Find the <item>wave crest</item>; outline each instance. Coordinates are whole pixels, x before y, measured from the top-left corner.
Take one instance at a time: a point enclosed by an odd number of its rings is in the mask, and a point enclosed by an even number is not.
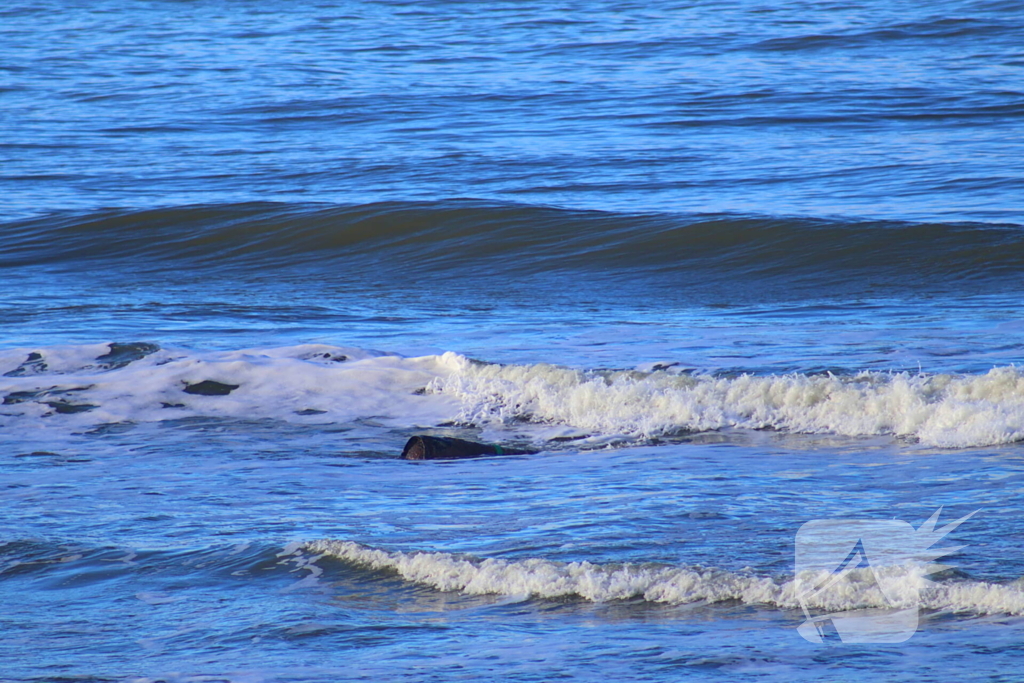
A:
[[[778,279],[790,287],[809,280],[819,287],[848,288],[867,278],[872,286],[888,283],[908,287],[939,288],[969,281],[1007,282],[1006,275],[1024,272],[1024,232],[1019,225],[887,222],[706,214],[639,214],[586,211],[464,200],[429,202],[395,202],[350,206],[258,203],[181,207],[140,211],[110,210],[86,214],[59,214],[0,224],[5,239],[0,244],[0,268],[60,262],[73,268],[115,260],[130,268],[258,271],[269,268],[345,266],[345,271],[369,275],[417,273],[451,277],[529,276],[548,272],[586,272],[589,277],[644,276],[667,285],[706,286],[717,281],[735,288],[738,282]]]
[[[1024,441],[1024,376],[1016,367],[1002,367],[978,376],[886,374],[869,371],[852,377],[797,374],[786,375],[723,377],[631,372],[592,373],[541,364],[525,366],[465,365],[460,372],[433,380],[431,390],[458,398],[463,406],[461,418],[464,422],[513,424],[522,421],[569,425],[589,433],[627,436],[642,439],[731,428],[856,436],[893,435],[934,446],[957,448]]]
[[[508,438],[508,431],[531,434],[539,443],[553,436],[590,438],[590,445],[623,439],[636,442],[710,431],[735,429],[852,436],[892,436],[946,449],[1011,443],[1024,440],[1024,373],[1016,367],[996,368],[983,375],[919,375],[867,372],[852,376],[812,374],[718,376],[632,371],[585,371],[550,365],[499,365],[476,362],[455,353],[411,358],[364,349],[318,345],[208,352],[168,349],[140,342],[0,350],[0,427],[26,421],[58,427],[121,422],[150,422],[200,416],[249,419],[262,418],[323,424],[370,419],[398,428],[439,426],[454,423],[497,430],[496,439]]]
[[[534,558],[522,560],[476,559],[439,552],[404,552],[375,549],[351,541],[321,540],[307,544],[304,550],[365,568],[395,572],[405,580],[444,591],[454,591],[472,595],[526,596],[545,599],[573,597],[595,602],[635,599],[672,604],[734,601],[793,609],[801,608],[800,585],[819,585],[817,574],[784,580],[703,567],[680,567],[652,564],[600,564],[583,561],[567,563]],[[855,570],[827,590],[815,593],[811,602],[803,595],[806,606],[834,611],[870,608],[911,607],[919,604],[927,609],[984,614],[1024,614],[1024,591],[1018,582],[1004,584],[970,581],[929,582],[924,568],[915,565],[887,567],[873,575],[869,570]],[[884,595],[908,595],[894,605]],[[889,584],[884,594],[879,588],[876,578]]]

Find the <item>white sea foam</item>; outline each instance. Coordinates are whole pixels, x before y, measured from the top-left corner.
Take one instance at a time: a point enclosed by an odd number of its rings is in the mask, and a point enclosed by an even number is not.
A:
[[[552,434],[640,440],[674,434],[736,428],[854,436],[891,435],[941,447],[963,447],[1002,444],[1024,440],[1024,374],[1015,367],[996,368],[983,375],[917,375],[870,372],[848,377],[802,374],[725,377],[635,371],[587,372],[550,365],[486,365],[453,353],[412,358],[361,349],[316,345],[214,352],[162,348],[124,365],[102,361],[110,344],[0,350],[0,425],[26,419],[53,418],[36,424],[82,425],[92,423],[163,420],[197,415],[332,423],[371,418],[392,426],[427,427],[455,421],[495,430],[531,425],[529,430],[539,441]],[[224,396],[186,394],[186,386],[208,380],[239,387]]]
[[[544,364],[499,366],[463,364],[459,371],[433,381],[431,390],[458,398],[464,407],[460,419],[474,423],[530,421],[569,425],[593,433],[647,438],[686,431],[706,431],[726,428],[769,429],[802,433],[827,433],[852,436],[887,435],[911,438],[939,447],[962,447],[1008,443],[1024,439],[1024,375],[1015,367],[1003,367],[978,376],[888,374],[873,372],[845,378],[829,375],[742,376],[729,378],[633,372],[589,373]]]
[[[795,609],[801,608],[800,586],[821,584],[828,574],[815,575],[803,574],[795,578],[773,578],[702,567],[684,567],[650,564],[602,564],[583,562],[564,563],[534,558],[521,560],[477,559],[436,552],[404,552],[379,550],[350,541],[322,540],[305,545],[305,550],[315,555],[326,555],[360,567],[395,572],[405,580],[440,590],[476,595],[527,596],[537,598],[575,597],[595,602],[632,599],[671,604],[730,601]],[[867,569],[854,571],[824,591],[803,598],[807,607],[833,612],[866,608],[912,607],[918,605],[927,609],[980,614],[1024,614],[1024,588],[1019,581],[1009,584],[962,581],[931,582],[924,567],[916,565],[881,568],[876,574]]]
[[[407,358],[368,350],[319,345],[217,352],[198,352],[165,348],[121,367],[111,369],[96,360],[111,348],[105,345],[5,350],[0,356],[0,380],[0,421],[48,417],[47,424],[77,425],[129,421],[153,421],[195,416],[205,416],[339,422],[370,418],[398,426],[434,425],[459,411],[456,398],[420,395],[429,381],[454,370],[459,364],[450,356]],[[208,380],[238,387],[226,395],[196,395],[185,392],[186,387]],[[34,352],[40,356],[35,363],[25,361]],[[90,406],[77,413],[77,406]]]

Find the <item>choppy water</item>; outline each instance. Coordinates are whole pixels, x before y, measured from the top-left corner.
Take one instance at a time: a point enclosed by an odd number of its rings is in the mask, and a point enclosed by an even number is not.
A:
[[[469,680],[1019,680],[1024,607],[1021,492],[1024,408],[1020,303],[1024,288],[1024,51],[1018,2],[948,2],[913,8],[867,3],[580,4],[359,2],[318,5],[107,1],[103,3],[24,3],[0,7],[0,630],[0,680],[329,681],[354,679]],[[941,524],[981,509],[944,543],[962,546],[932,583],[905,565],[854,575],[802,607],[794,551],[800,525],[817,518],[900,519],[919,527],[942,505]],[[798,635],[805,611],[910,606],[920,595],[920,629],[904,644],[811,644]],[[532,447],[537,455],[414,464],[396,458],[406,438],[422,432]],[[213,396],[187,390],[207,380],[232,389]]]

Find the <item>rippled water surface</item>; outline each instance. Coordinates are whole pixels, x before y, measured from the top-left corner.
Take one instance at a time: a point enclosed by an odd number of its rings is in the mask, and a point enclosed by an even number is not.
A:
[[[912,8],[881,3],[586,3],[558,6],[520,2],[198,3],[194,2],[13,3],[0,8],[0,637],[0,681],[676,680],[1019,681],[1024,608],[1022,545],[1024,212],[1024,12],[1018,2],[939,2]],[[813,519],[903,520],[921,531],[940,506],[940,526],[977,511],[942,543],[955,549],[929,583],[907,566],[858,567],[832,592],[801,602],[795,552],[800,526]],[[796,629],[817,614],[920,605],[919,630],[904,643],[807,642]],[[412,434],[469,438],[537,452],[454,462],[408,462],[397,457]]]
[[[1011,2],[944,2],[911,9],[883,4],[719,2],[693,5],[610,3],[572,5],[358,2],[297,7],[288,3],[19,3],[5,8],[0,36],[5,46],[3,184],[8,210],[22,213],[69,207],[173,205],[258,199],[351,201],[472,196],[605,209],[727,211],[784,214],[1019,220],[1021,188],[1020,6]]]

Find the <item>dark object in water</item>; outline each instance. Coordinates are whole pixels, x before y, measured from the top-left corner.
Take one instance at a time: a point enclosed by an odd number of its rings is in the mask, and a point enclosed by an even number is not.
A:
[[[404,448],[401,457],[410,460],[438,460],[471,458],[489,455],[522,454],[530,454],[538,452],[527,450],[506,448],[501,446],[480,443],[454,438],[426,436],[414,436],[409,439]]]
[[[160,350],[158,345],[145,342],[136,342],[132,343],[109,343],[109,352],[95,359],[103,364],[99,367],[110,369],[118,369]]]
[[[211,380],[206,380],[193,384],[185,383],[186,385],[183,391],[189,394],[209,396],[222,396],[230,394],[233,390],[237,389],[240,385],[234,385],[226,384]]]
[[[74,414],[88,411],[97,407],[96,405],[88,404],[74,404],[63,401],[50,401],[44,403],[60,414]]]
[[[26,360],[17,368],[4,374],[3,377],[17,377],[32,374],[39,374],[45,372],[48,368],[41,354],[37,352],[30,352]]]

